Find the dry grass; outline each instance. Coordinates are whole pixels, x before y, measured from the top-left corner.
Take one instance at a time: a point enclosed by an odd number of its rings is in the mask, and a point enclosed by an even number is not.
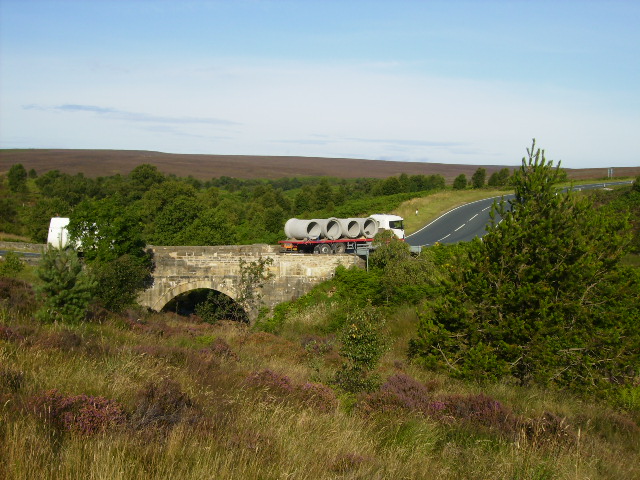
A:
[[[299,323],[279,336],[252,331],[233,322],[214,325],[195,323],[169,315],[108,319],[105,323],[74,326],[42,325],[0,307],[4,336],[0,337],[0,478],[87,479],[199,479],[203,478],[388,479],[541,479],[550,478],[632,479],[640,476],[639,431],[631,416],[602,405],[538,389],[517,389],[510,385],[473,386],[418,369],[406,362],[403,352],[416,318],[409,309],[388,320],[390,348],[379,371],[383,378],[401,373],[426,385],[432,400],[463,401],[476,398],[494,398],[524,421],[522,431],[503,431],[489,417],[476,424],[473,416],[465,418],[431,416],[408,410],[388,412],[362,411],[359,398],[338,393],[341,407],[309,400],[307,382],[331,377],[337,366],[335,348],[304,348],[310,338],[323,340],[303,330],[307,327],[314,329],[331,314],[316,311],[312,321],[304,310],[293,315]],[[47,412],[30,410],[34,398],[54,388],[63,396],[99,396],[122,405],[128,420],[92,434],[64,430],[65,423],[50,423]],[[556,430],[525,434],[525,425],[561,425]],[[553,412],[554,424],[537,421],[547,412]]]

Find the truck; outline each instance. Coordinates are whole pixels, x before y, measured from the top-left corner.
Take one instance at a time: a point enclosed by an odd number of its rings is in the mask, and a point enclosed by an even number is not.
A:
[[[396,237],[404,241],[405,236],[402,216],[386,214],[373,214],[368,217],[360,218],[341,218],[313,219],[307,220],[292,218],[287,221],[284,228],[287,239],[279,242],[284,252],[310,253],[321,254],[337,254],[350,253],[362,255],[367,255],[373,248],[373,238],[379,231],[388,230],[392,231]]]
[[[51,218],[48,233],[47,244],[53,248],[62,250],[69,246],[69,237],[67,227],[70,221],[70,218],[58,217]]]

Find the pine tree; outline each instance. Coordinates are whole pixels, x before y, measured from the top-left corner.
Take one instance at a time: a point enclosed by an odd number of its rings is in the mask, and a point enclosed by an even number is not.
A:
[[[422,317],[417,338],[412,341],[411,351],[430,367],[447,369],[457,376],[467,378],[499,378],[508,374],[524,383],[530,381],[551,382],[580,389],[609,388],[614,382],[625,382],[640,366],[640,280],[637,273],[620,267],[619,260],[629,240],[627,218],[601,215],[588,199],[559,193],[554,185],[560,177],[559,169],[545,159],[544,151],[535,150],[535,141],[514,177],[515,198],[509,205],[503,202],[495,207],[503,222],[493,224],[485,237],[470,244],[466,266],[453,276],[446,289],[448,293],[436,302]]]
[[[96,283],[83,269],[82,265],[74,250],[65,250],[49,249],[43,252],[42,260],[37,272],[42,284],[37,290],[44,303],[36,315],[38,319],[44,322],[57,321],[72,322],[78,322],[84,319]]]

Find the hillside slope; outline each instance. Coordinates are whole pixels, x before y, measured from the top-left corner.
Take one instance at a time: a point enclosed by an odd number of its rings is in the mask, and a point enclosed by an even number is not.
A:
[[[455,165],[436,163],[398,162],[360,159],[270,156],[204,155],[172,154],[148,151],[102,150],[65,150],[43,149],[5,150],[0,150],[0,173],[6,172],[13,164],[22,163],[28,170],[32,168],[39,174],[56,169],[69,174],[82,173],[90,177],[129,173],[136,166],[146,163],[156,165],[162,173],[184,176],[190,175],[201,180],[224,176],[246,179],[253,178],[273,178],[311,176],[332,176],[344,178],[368,177],[373,178],[383,178],[404,173],[408,174],[441,175],[449,182],[462,173],[470,177],[478,167],[477,165]],[[568,170],[569,176],[578,179],[607,177],[607,168]],[[616,176],[635,176],[640,174],[640,166],[615,169]],[[483,165],[489,175],[505,166]]]

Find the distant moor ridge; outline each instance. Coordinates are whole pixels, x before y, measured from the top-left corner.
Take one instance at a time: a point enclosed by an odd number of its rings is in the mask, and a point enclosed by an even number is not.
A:
[[[408,175],[441,175],[450,183],[458,174],[472,175],[480,165],[458,165],[434,163],[400,162],[359,159],[284,156],[201,155],[191,154],[172,154],[148,151],[109,150],[39,149],[1,149],[0,154],[0,173],[6,173],[13,164],[22,163],[28,170],[34,168],[39,175],[55,169],[70,174],[82,173],[89,177],[108,176],[118,174],[126,175],[139,164],[152,164],[165,174],[174,174],[181,177],[190,175],[201,180],[207,180],[215,177],[228,176],[242,179],[263,178],[271,179],[284,177],[329,176],[344,178],[385,178],[404,173]],[[578,179],[603,178],[607,176],[607,167],[586,169],[566,169],[570,178]],[[615,168],[614,176],[640,176],[640,166]],[[504,165],[481,165],[490,174],[504,167]]]

